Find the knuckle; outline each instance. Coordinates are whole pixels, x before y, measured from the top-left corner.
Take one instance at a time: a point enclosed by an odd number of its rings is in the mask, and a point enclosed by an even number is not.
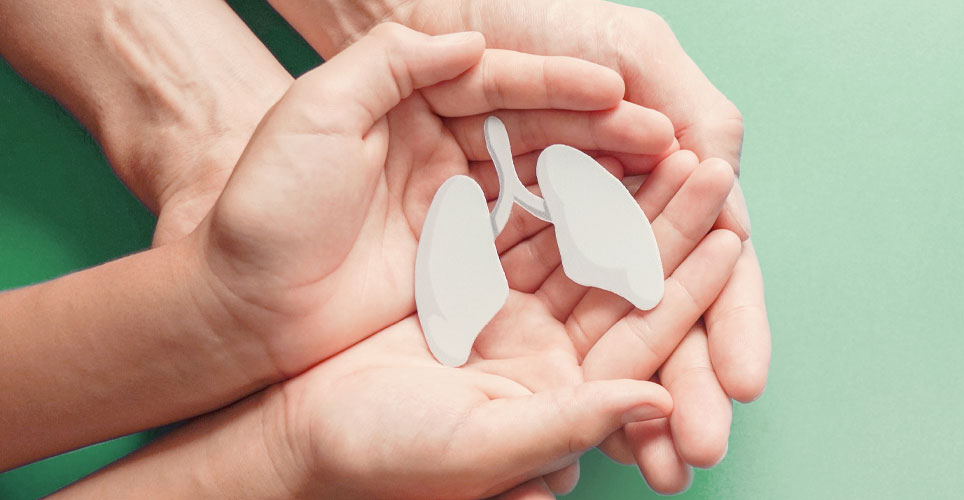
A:
[[[645,317],[638,314],[630,314],[623,319],[627,327],[632,334],[633,338],[639,341],[639,346],[645,354],[652,357],[652,359],[663,359],[656,345],[654,340],[656,333],[649,322]]]
[[[646,9],[636,9],[635,23],[640,24],[654,30],[668,30],[669,26],[665,19],[653,11]]]
[[[505,101],[503,92],[498,79],[494,73],[491,64],[490,58],[484,57],[480,60],[479,68],[484,96],[488,105],[493,108],[498,109],[503,108]]]

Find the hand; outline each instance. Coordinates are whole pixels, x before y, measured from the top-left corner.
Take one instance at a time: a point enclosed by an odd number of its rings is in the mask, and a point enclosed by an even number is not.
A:
[[[415,312],[413,266],[418,232],[436,188],[452,174],[489,172],[481,127],[484,115],[505,107],[498,113],[513,132],[519,155],[560,141],[580,148],[640,155],[659,155],[672,144],[670,123],[661,114],[620,100],[624,87],[612,71],[583,61],[483,50],[482,37],[465,35],[439,41],[389,24],[295,83],[278,105],[270,111],[249,144],[216,206],[193,237],[210,270],[212,287],[225,308],[233,330],[257,339],[265,346],[279,379],[295,374]],[[642,125],[647,133],[627,135],[628,124]],[[385,43],[398,44],[405,48],[386,52]]]
[[[526,2],[465,0],[458,2],[430,0],[357,5],[346,1],[275,0],[271,2],[326,58],[363,33],[377,19],[390,19],[432,34],[474,29],[484,33],[490,46],[539,54],[566,55],[590,60],[617,70],[627,83],[626,99],[665,113],[673,121],[680,147],[696,152],[699,159],[722,158],[738,171],[743,129],[739,111],[705,77],[683,51],[665,22],[652,12],[601,2],[531,0]],[[770,341],[759,266],[750,241],[746,240],[738,266],[723,293],[706,312],[707,339],[686,350],[692,355],[675,354],[683,381],[675,384],[674,399],[680,401],[720,401],[719,392],[744,402],[757,398],[764,388],[769,363]],[[677,406],[674,433],[665,426],[655,441],[674,443],[675,454],[647,446],[638,439],[629,444],[624,435],[617,435],[603,448],[622,462],[635,457],[648,481],[658,491],[669,493],[685,489],[691,475],[686,463],[707,467],[721,459],[726,446],[731,411],[728,403],[702,410],[704,425],[682,425],[693,420],[679,416],[691,410],[685,406]],[[749,234],[749,222],[739,186],[735,184],[718,223],[745,237]],[[627,173],[638,173],[652,164],[624,162]],[[710,359],[716,377],[701,369]]]
[[[577,469],[567,465],[627,420],[640,421],[658,417],[666,410],[664,396],[646,381],[618,380],[583,383],[579,343],[565,327],[566,303],[574,304],[571,283],[554,280],[564,287],[523,292],[513,289],[506,305],[480,336],[467,363],[458,369],[442,366],[429,354],[415,315],[409,316],[280,386],[280,396],[266,399],[259,409],[261,426],[281,433],[264,438],[273,445],[272,461],[281,472],[287,490],[298,496],[329,498],[479,498],[539,477],[509,495],[531,492],[544,498],[573,488]],[[663,245],[667,262],[674,267],[686,255],[667,283],[668,296],[642,319],[656,335],[646,336],[656,353],[679,342],[663,332],[685,332],[725,283],[739,252],[739,240],[729,231],[714,231],[692,251],[684,245]],[[711,162],[684,179],[654,173],[640,190],[646,211],[658,214],[653,223],[657,238],[665,241],[671,218],[685,227],[713,223],[733,179],[729,169]],[[522,265],[524,248],[517,245],[502,256],[510,281],[526,280],[546,271],[544,267]]]
[[[267,437],[271,459],[291,490],[361,496],[385,494],[386,486],[371,478],[385,477],[393,495],[432,496],[453,492],[464,495],[491,494],[545,473],[548,486],[564,491],[569,473],[554,473],[621,425],[666,415],[670,405],[667,394],[654,384],[630,380],[613,380],[583,384],[579,355],[562,321],[553,314],[552,304],[533,293],[514,292],[505,308],[480,338],[470,362],[460,369],[442,367],[429,355],[415,317],[411,313],[281,386],[281,397],[257,398],[258,428],[281,430]],[[387,25],[297,83],[262,123],[212,214],[193,235],[213,269],[223,265],[222,283],[252,272],[250,293],[266,288],[273,311],[233,314],[237,319],[268,317],[260,326],[276,334],[278,328],[311,327],[284,315],[295,308],[319,306],[303,289],[312,287],[324,298],[326,276],[285,289],[284,281],[313,275],[314,265],[324,270],[333,265],[316,239],[335,246],[348,239],[350,255],[359,241],[376,241],[378,250],[409,239],[378,241],[393,233],[380,217],[371,222],[366,215],[405,214],[404,206],[384,213],[391,201],[379,199],[379,189],[357,204],[339,199],[333,178],[345,183],[384,176],[386,193],[393,194],[389,182],[402,170],[407,184],[439,183],[450,174],[432,172],[432,161],[413,169],[408,142],[395,142],[393,118],[412,125],[411,112],[422,109],[427,123],[442,123],[426,108],[478,102],[470,93],[481,86],[471,66],[491,55],[482,55],[479,38],[437,39]],[[672,330],[675,322],[693,322],[729,276],[738,250],[738,239],[726,230],[710,234],[674,273],[670,281],[687,287],[686,292],[667,295],[651,320],[656,328]],[[710,166],[689,177],[680,189],[654,175],[643,186],[650,213],[671,213],[695,194],[714,201],[687,212],[681,223],[711,225],[733,178],[731,172]],[[215,450],[224,429],[236,429],[233,409],[178,433],[185,446],[158,445],[172,453],[147,450],[126,464],[150,462],[179,463],[169,457],[189,453],[204,435]],[[298,345],[324,345],[320,340],[296,338],[285,352],[284,340],[268,340],[284,352],[290,370],[309,355],[294,351]],[[630,154],[670,144],[666,139],[622,149]],[[507,103],[521,100],[513,85],[505,85],[501,97]],[[561,59],[568,77],[589,65]],[[622,112],[618,108],[604,113],[598,131]],[[505,255],[510,279],[526,279],[525,272],[511,272],[511,256]],[[498,80],[499,60],[490,59],[489,73]],[[387,447],[371,447],[370,435],[382,437]],[[349,165],[325,165],[335,153]],[[438,462],[441,453],[448,469],[425,468]],[[350,224],[354,209],[362,212],[359,224]],[[210,433],[196,431],[212,422],[219,422]],[[591,88],[589,100],[607,93]],[[381,221],[370,237],[364,228]],[[423,88],[410,96],[399,88]],[[680,262],[683,257],[667,254],[668,262]],[[566,142],[586,140],[584,131]],[[524,68],[525,55],[510,68]],[[420,446],[404,446],[415,435]],[[522,176],[533,176],[531,161]],[[421,203],[424,212],[433,187]],[[432,180],[418,178],[424,168]],[[548,128],[549,137],[564,133]],[[264,219],[288,230],[272,228]],[[584,123],[595,123],[591,113]]]
[[[318,75],[336,78],[352,73],[336,63],[361,57],[365,40],[305,79],[273,110],[257,133],[202,234],[208,234],[214,255],[228,263],[213,261],[212,267],[230,291],[248,304],[255,300],[271,300],[246,321],[279,336],[267,339],[282,372],[289,375],[352,344],[412,313],[410,271],[416,243],[415,235],[435,189],[446,177],[468,170],[484,185],[492,187],[494,170],[484,162],[470,166],[467,158],[485,158],[480,115],[439,121],[433,112],[473,101],[454,91],[481,86],[470,83],[481,74],[470,71],[453,81],[422,90],[398,104],[392,101],[377,108],[389,112],[383,121],[370,104],[358,106],[368,111],[358,130],[342,130],[343,122],[355,125],[359,119],[337,110],[353,110],[341,93]],[[542,112],[546,119],[528,118],[541,112],[499,112],[511,131],[526,130],[525,123],[540,125],[542,136],[516,133],[518,164],[523,180],[534,178],[534,156],[528,152],[546,146],[552,138],[587,149],[615,151],[630,155],[659,155],[670,143],[659,139],[663,122],[646,110],[621,105],[601,118],[584,115],[596,133],[587,133],[558,111]],[[695,262],[708,261],[723,271],[696,279],[684,279],[703,303],[699,309],[685,308],[685,293],[665,302],[662,318],[669,318],[667,342],[672,347],[721,289],[733,263],[727,256],[728,239],[723,232],[708,240],[708,249],[694,254]],[[692,204],[694,195],[702,209],[689,212],[703,235],[710,229],[732,181],[732,172],[709,163],[688,183],[682,200],[655,226],[670,229],[683,206]],[[522,346],[526,357],[569,360],[569,367],[578,370],[580,355],[561,320],[552,314],[542,314],[547,328],[554,325],[562,355],[541,344]],[[639,121],[649,120],[651,132],[636,143],[617,132],[620,115],[634,109]],[[344,177],[342,171],[308,166],[308,158],[324,165],[326,157],[376,159]],[[675,263],[666,271],[672,271],[700,240],[691,238],[686,244],[668,245],[664,260]],[[442,163],[425,162],[415,171],[410,158],[421,156],[406,149],[411,144],[428,147]],[[524,386],[552,388],[573,383],[552,369],[540,386],[531,380]],[[295,105],[300,102],[315,102],[326,111],[323,122],[304,120],[304,105]],[[533,304],[530,315],[549,309],[530,293],[512,301]],[[504,250],[527,231],[525,225],[499,238]],[[513,341],[495,343],[495,351],[482,359],[499,361],[501,351],[518,343]],[[672,197],[675,187],[661,186],[656,177],[648,190]],[[498,76],[498,57],[507,55],[497,52],[489,56],[488,72]],[[503,87],[499,102],[516,102],[511,85]],[[650,213],[657,214],[669,199],[652,197]],[[510,280],[532,279],[523,272],[513,273],[509,262],[505,263]],[[447,138],[446,129],[453,131],[453,140],[438,145],[426,138]],[[558,93],[565,96],[586,88],[581,81],[600,81],[582,77],[578,88]],[[293,306],[313,312],[306,316],[286,308]],[[359,276],[392,279],[353,281]],[[705,272],[705,267],[694,264],[687,270]],[[368,140],[377,148],[374,152],[363,149]],[[395,179],[409,192],[397,193]],[[591,96],[607,95],[597,89],[588,89]],[[470,108],[462,113],[485,112],[485,108]],[[318,185],[331,190],[326,192],[305,188]],[[371,95],[398,95],[384,89]],[[324,135],[325,126],[342,133]],[[419,129],[419,141],[406,134]],[[326,105],[334,97],[339,107]],[[329,299],[327,289],[339,291]]]

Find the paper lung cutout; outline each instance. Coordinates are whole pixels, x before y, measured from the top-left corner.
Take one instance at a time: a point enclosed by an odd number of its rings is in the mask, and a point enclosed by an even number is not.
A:
[[[553,145],[543,150],[537,161],[537,179],[552,218],[565,274],[580,285],[596,287],[616,293],[640,309],[647,310],[656,306],[663,295],[663,271],[656,241],[648,220],[626,187],[590,156],[576,149],[563,145]]]
[[[456,176],[448,179],[437,191],[429,209],[418,244],[415,269],[415,296],[419,319],[430,351],[443,365],[456,366],[464,364],[479,333],[503,306],[508,297],[509,289],[494,242],[508,220],[512,207],[517,204],[532,214],[554,224],[564,271],[574,282],[611,291],[626,299],[639,309],[651,309],[661,300],[663,292],[663,272],[657,245],[647,218],[626,188],[591,157],[573,148],[562,145],[550,146],[541,153],[537,162],[537,176],[544,199],[530,192],[519,180],[514,168],[507,131],[501,121],[490,116],[484,123],[486,143],[499,177],[500,195],[490,216],[482,189],[470,177]]]
[[[507,300],[509,289],[495,245],[487,204],[482,190],[474,180],[465,176],[455,176],[447,180],[436,192],[424,223],[418,247],[415,268],[415,296],[420,322],[430,349],[434,356],[446,366],[459,366],[466,362],[476,337]]]

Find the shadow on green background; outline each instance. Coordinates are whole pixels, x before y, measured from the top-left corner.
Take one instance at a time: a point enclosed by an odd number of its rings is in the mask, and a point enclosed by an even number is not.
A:
[[[697,472],[693,487],[681,498],[960,498],[964,496],[962,415],[964,294],[964,167],[960,152],[964,139],[964,1],[940,1],[882,6],[875,2],[762,2],[751,4],[661,0],[642,4],[667,18],[685,48],[717,86],[742,109],[746,124],[742,182],[753,216],[754,241],[763,266],[774,339],[773,366],[767,393],[754,405],[736,405],[728,457],[715,469]],[[10,288],[47,279],[147,247],[155,219],[116,181],[92,139],[57,105],[25,84],[4,64],[0,74],[0,288]],[[27,499],[49,493],[152,440],[157,430],[85,448],[0,475],[0,499]],[[297,74],[321,61],[262,1],[237,1],[232,4],[289,69]],[[615,466],[596,451],[583,458],[582,482],[570,499],[654,498],[634,468]]]

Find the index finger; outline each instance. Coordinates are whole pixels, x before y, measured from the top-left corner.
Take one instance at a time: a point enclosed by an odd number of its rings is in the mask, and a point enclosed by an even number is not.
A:
[[[602,110],[614,107],[621,101],[625,91],[623,80],[616,72],[604,66],[570,57],[532,55],[508,50],[487,49],[479,62],[457,77],[423,89],[422,94],[437,114],[449,117],[469,116],[501,109],[560,109],[584,111]]]

